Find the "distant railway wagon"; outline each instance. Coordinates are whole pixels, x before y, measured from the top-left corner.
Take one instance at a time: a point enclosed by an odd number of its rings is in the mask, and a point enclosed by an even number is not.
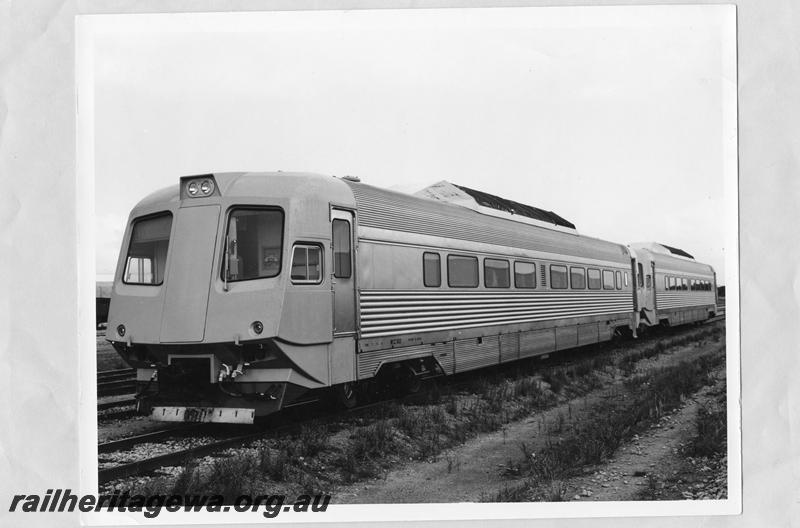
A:
[[[395,383],[414,391],[425,377],[447,375],[601,341],[650,326],[703,320],[714,314],[716,284],[713,270],[677,249],[657,244],[623,245],[580,235],[571,223],[553,213],[442,181],[414,196],[365,185],[355,179],[279,172],[211,174],[181,178],[179,184],[146,197],[131,212],[118,262],[109,309],[107,339],[136,370],[142,407],[156,420],[181,421],[250,422],[321,391],[332,391],[343,406],[353,406],[361,393],[378,383]]]
[[[113,283],[108,281],[98,281],[96,284],[96,326],[106,322],[107,320],[111,294]]]

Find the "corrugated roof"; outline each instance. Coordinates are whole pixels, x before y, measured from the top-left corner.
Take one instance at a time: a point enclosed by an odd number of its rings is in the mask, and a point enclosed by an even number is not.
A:
[[[694,257],[683,250],[679,249],[680,248],[675,248],[662,243],[658,243],[662,246],[668,250],[673,254],[685,257],[692,259],[694,259]]]
[[[575,229],[575,225],[552,211],[548,211],[480,191],[453,184],[457,187],[471,196],[479,205],[497,210],[519,215],[560,226]]]
[[[576,231],[536,225],[518,220],[509,215],[503,217],[484,214],[476,210],[443,200],[437,200],[388,190],[361,183],[346,181],[353,191],[358,207],[358,228],[373,228],[446,238],[556,254],[598,259],[629,264],[630,255],[624,245],[579,235]]]

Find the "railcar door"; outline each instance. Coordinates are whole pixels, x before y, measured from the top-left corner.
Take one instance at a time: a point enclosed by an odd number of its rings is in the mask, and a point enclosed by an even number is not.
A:
[[[331,221],[332,239],[331,252],[333,261],[332,272],[333,310],[333,333],[338,336],[355,333],[355,287],[354,253],[353,212],[339,209],[331,209]]]
[[[653,261],[646,252],[639,252],[637,264],[637,285],[639,293],[639,308],[643,321],[650,325],[654,325],[658,323],[655,311],[655,298],[654,293],[655,285]]]

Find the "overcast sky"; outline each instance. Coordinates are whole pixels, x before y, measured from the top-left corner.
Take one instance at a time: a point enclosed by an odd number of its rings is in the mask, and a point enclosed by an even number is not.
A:
[[[225,171],[293,170],[359,176],[365,183],[412,192],[442,179],[553,211],[574,223],[581,233],[621,243],[656,241],[679,247],[724,273],[723,181],[736,176],[724,159],[735,136],[735,106],[722,102],[735,80],[735,23],[730,5],[453,10],[349,11],[182,15],[99,16],[94,51],[97,259],[98,279],[113,274],[128,212],[146,194],[177,182],[181,175]]]

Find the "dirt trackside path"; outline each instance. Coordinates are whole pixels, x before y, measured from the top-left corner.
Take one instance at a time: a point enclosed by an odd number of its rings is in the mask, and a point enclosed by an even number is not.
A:
[[[701,389],[651,427],[626,442],[603,463],[578,470],[584,475],[546,483],[532,478],[523,461],[533,453],[540,453],[569,433],[574,424],[586,423],[591,414],[596,415],[606,402],[616,404],[632,397],[624,390],[623,376],[618,376],[587,394],[504,426],[498,431],[479,435],[429,461],[411,461],[386,473],[384,477],[337,487],[333,499],[335,503],[403,503],[470,502],[502,500],[630,500],[665,497],[646,496],[659,482],[686,469],[683,458],[679,454],[679,449],[694,433],[698,402],[706,398],[707,386]],[[632,373],[640,375],[699,356],[724,355],[724,348],[713,342],[683,346],[640,362]],[[715,379],[724,379],[724,363],[714,368]],[[657,480],[648,476],[656,473],[662,476]]]
[[[725,486],[714,486],[713,496],[702,494],[696,497],[691,492],[709,487],[708,483],[719,477],[725,483],[726,471],[714,476],[712,468],[704,463],[692,469],[692,459],[687,460],[682,453],[683,448],[689,444],[696,433],[696,418],[699,406],[707,404],[715,398],[714,392],[724,385],[724,366],[715,370],[716,381],[713,387],[705,387],[686,401],[684,405],[661,419],[645,434],[637,435],[623,446],[605,463],[596,467],[591,475],[572,478],[566,484],[568,500],[620,501],[648,499],[721,498]],[[695,470],[693,476],[684,474],[691,469]]]
[[[554,421],[563,405],[515,423],[507,425],[503,430],[480,436],[451,451],[434,462],[416,462],[388,473],[385,479],[377,479],[367,483],[338,489],[334,498],[337,503],[406,503],[445,502],[478,502],[488,492],[517,481],[503,476],[502,471],[507,464],[521,456],[521,442],[528,442],[541,431],[543,421]]]

